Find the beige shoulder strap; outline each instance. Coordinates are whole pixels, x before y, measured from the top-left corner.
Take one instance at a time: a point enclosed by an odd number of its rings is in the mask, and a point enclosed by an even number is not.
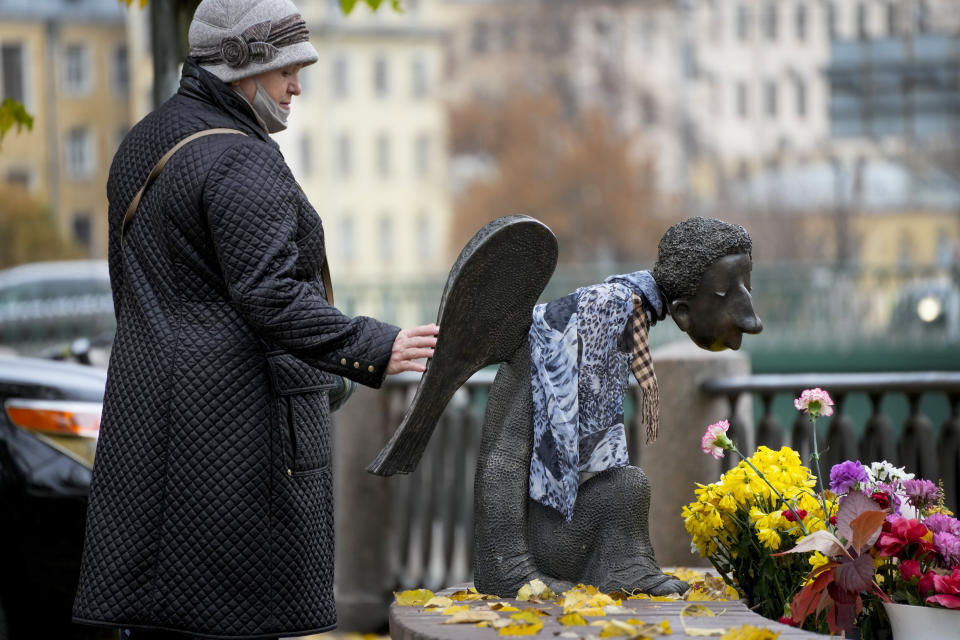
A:
[[[205,136],[217,134],[233,134],[248,135],[241,131],[229,128],[213,128],[194,133],[180,141],[163,155],[151,171],[144,184],[136,194],[128,206],[123,219],[121,229],[121,248],[122,246],[126,227],[135,214],[142,196],[152,183],[162,171],[167,162],[178,150],[191,141]]]

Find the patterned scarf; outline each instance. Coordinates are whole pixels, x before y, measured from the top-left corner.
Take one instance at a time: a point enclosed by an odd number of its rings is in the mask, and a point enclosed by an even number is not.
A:
[[[568,521],[572,518],[581,471],[597,472],[629,464],[623,420],[623,392],[631,369],[643,391],[640,409],[650,442],[657,434],[659,396],[649,350],[648,328],[665,316],[665,305],[659,289],[648,271],[609,277],[601,284],[582,288],[555,303],[535,306],[529,335],[531,352],[531,375],[533,402],[534,449],[530,469],[529,497],[561,512]],[[632,339],[631,354],[618,350],[617,341],[628,327]]]

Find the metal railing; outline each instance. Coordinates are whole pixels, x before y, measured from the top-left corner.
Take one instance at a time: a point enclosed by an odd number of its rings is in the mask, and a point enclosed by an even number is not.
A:
[[[823,435],[821,467],[826,474],[833,463],[854,458],[867,463],[884,459],[934,481],[942,478],[949,507],[956,512],[960,485],[960,372],[914,373],[761,375],[709,380],[701,387],[706,397],[723,396],[732,408],[743,394],[753,394],[762,408],[755,428],[737,416],[731,416],[732,429],[748,441],[773,447],[792,446],[808,461],[811,448],[811,422],[801,414],[787,427],[771,409],[775,397],[797,397],[802,389],[818,386],[829,390],[836,403],[834,416],[819,420],[818,434]],[[392,572],[397,588],[436,588],[471,581],[473,569],[473,483],[487,393],[495,374],[487,369],[473,376],[455,396],[441,419],[416,472],[395,478],[394,516],[397,530],[391,541]],[[386,383],[392,424],[398,424],[418,382],[416,374],[390,377]],[[949,403],[949,415],[937,429],[921,409],[922,396],[944,395]],[[885,397],[904,395],[910,410],[898,432],[889,416],[882,412]],[[852,396],[866,395],[873,411],[859,430],[845,408]],[[642,433],[628,406],[628,433]],[[637,438],[629,438],[632,461],[639,463]],[[632,403],[637,386],[633,383],[627,393],[627,403]]]
[[[832,465],[847,459],[869,462],[885,460],[932,481],[942,480],[948,508],[957,512],[960,493],[960,372],[917,372],[909,373],[758,375],[707,381],[701,387],[709,395],[727,397],[729,407],[734,407],[742,394],[751,394],[759,400],[761,416],[753,432],[756,444],[777,448],[784,445],[791,446],[799,452],[802,460],[810,460],[812,437],[812,424],[805,414],[798,412],[788,431],[772,409],[776,396],[797,397],[803,389],[820,387],[828,390],[835,403],[834,416],[820,420],[816,428],[821,450],[821,471],[827,475]],[[946,396],[949,414],[937,430],[931,418],[923,413],[921,399],[933,395]],[[907,416],[898,430],[884,410],[884,401],[895,395],[904,396],[908,407]],[[871,413],[859,428],[850,413],[845,410],[852,397],[858,395],[867,396]],[[732,433],[744,433],[744,422],[734,415],[730,419]]]

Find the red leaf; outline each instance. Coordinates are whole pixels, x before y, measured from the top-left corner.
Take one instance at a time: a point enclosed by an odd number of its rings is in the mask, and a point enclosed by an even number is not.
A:
[[[855,549],[858,553],[862,553],[864,549],[872,546],[880,535],[881,529],[887,515],[885,511],[875,510],[868,510],[863,512],[850,522],[850,526],[852,530],[852,543]]]
[[[848,544],[852,543],[853,539],[853,533],[851,525],[854,519],[866,511],[873,511],[877,510],[879,505],[870,498],[858,492],[853,492],[843,497],[837,513],[837,535],[841,538],[845,539]]]
[[[835,571],[835,582],[839,588],[856,593],[870,590],[873,583],[874,569],[872,558],[869,554],[863,554],[854,559],[843,557]]]

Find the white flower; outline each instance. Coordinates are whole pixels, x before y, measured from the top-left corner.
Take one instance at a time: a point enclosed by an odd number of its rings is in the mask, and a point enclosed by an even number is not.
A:
[[[884,483],[901,482],[915,478],[915,474],[907,473],[904,467],[895,467],[887,461],[881,461],[879,462],[873,462],[868,469],[868,473],[872,482],[882,482]]]

